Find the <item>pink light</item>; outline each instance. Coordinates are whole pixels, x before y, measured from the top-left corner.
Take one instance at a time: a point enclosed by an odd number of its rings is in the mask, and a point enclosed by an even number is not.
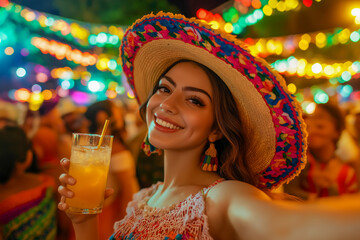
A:
[[[90,101],[90,97],[87,93],[78,91],[74,91],[71,95],[72,100],[77,104],[80,105],[84,105],[89,103]]]

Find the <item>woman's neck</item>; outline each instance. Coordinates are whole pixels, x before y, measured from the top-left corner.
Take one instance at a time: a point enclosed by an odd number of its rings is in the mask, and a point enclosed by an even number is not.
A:
[[[164,183],[162,191],[164,191],[168,188],[189,185],[193,185],[206,186],[210,184],[221,177],[218,174],[213,172],[206,172],[201,170],[200,166],[200,162],[202,151],[190,150],[192,151],[173,151],[165,150],[164,153]]]

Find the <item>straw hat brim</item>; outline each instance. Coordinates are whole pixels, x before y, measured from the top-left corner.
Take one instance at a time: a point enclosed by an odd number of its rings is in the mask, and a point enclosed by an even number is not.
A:
[[[172,64],[181,59],[186,59],[198,62],[212,69],[226,84],[236,100],[244,128],[248,145],[246,156],[249,160],[250,166],[254,172],[258,173],[260,182],[259,187],[274,188],[291,179],[298,174],[305,164],[306,135],[299,105],[291,94],[287,92],[286,85],[281,76],[271,70],[270,66],[261,59],[256,58],[249,54],[242,44],[232,36],[216,32],[195,19],[187,19],[180,15],[159,13],[158,15],[148,15],[138,21],[126,32],[120,49],[124,72],[138,99],[139,103],[143,103],[148,97],[156,82],[164,71]]]

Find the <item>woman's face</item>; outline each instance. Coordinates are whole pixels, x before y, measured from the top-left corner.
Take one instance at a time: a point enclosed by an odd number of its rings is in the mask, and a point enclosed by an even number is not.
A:
[[[324,148],[328,145],[334,145],[339,136],[339,132],[336,130],[335,121],[331,115],[325,110],[319,107],[317,107],[314,113],[310,115],[310,116],[306,118],[307,127],[309,148],[312,150],[320,149]]]
[[[176,150],[184,150],[199,147],[203,148],[212,130],[214,121],[213,98],[213,93],[212,86],[208,77],[202,69],[194,63],[188,62],[182,62],[170,69],[160,81],[156,92],[149,100],[147,106],[146,120],[149,128],[148,136],[151,143],[158,148]]]

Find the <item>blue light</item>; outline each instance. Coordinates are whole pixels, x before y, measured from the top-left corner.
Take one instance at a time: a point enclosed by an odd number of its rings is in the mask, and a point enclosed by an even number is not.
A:
[[[17,76],[22,78],[23,77],[26,75],[26,70],[24,68],[20,67],[16,70],[16,74]]]

